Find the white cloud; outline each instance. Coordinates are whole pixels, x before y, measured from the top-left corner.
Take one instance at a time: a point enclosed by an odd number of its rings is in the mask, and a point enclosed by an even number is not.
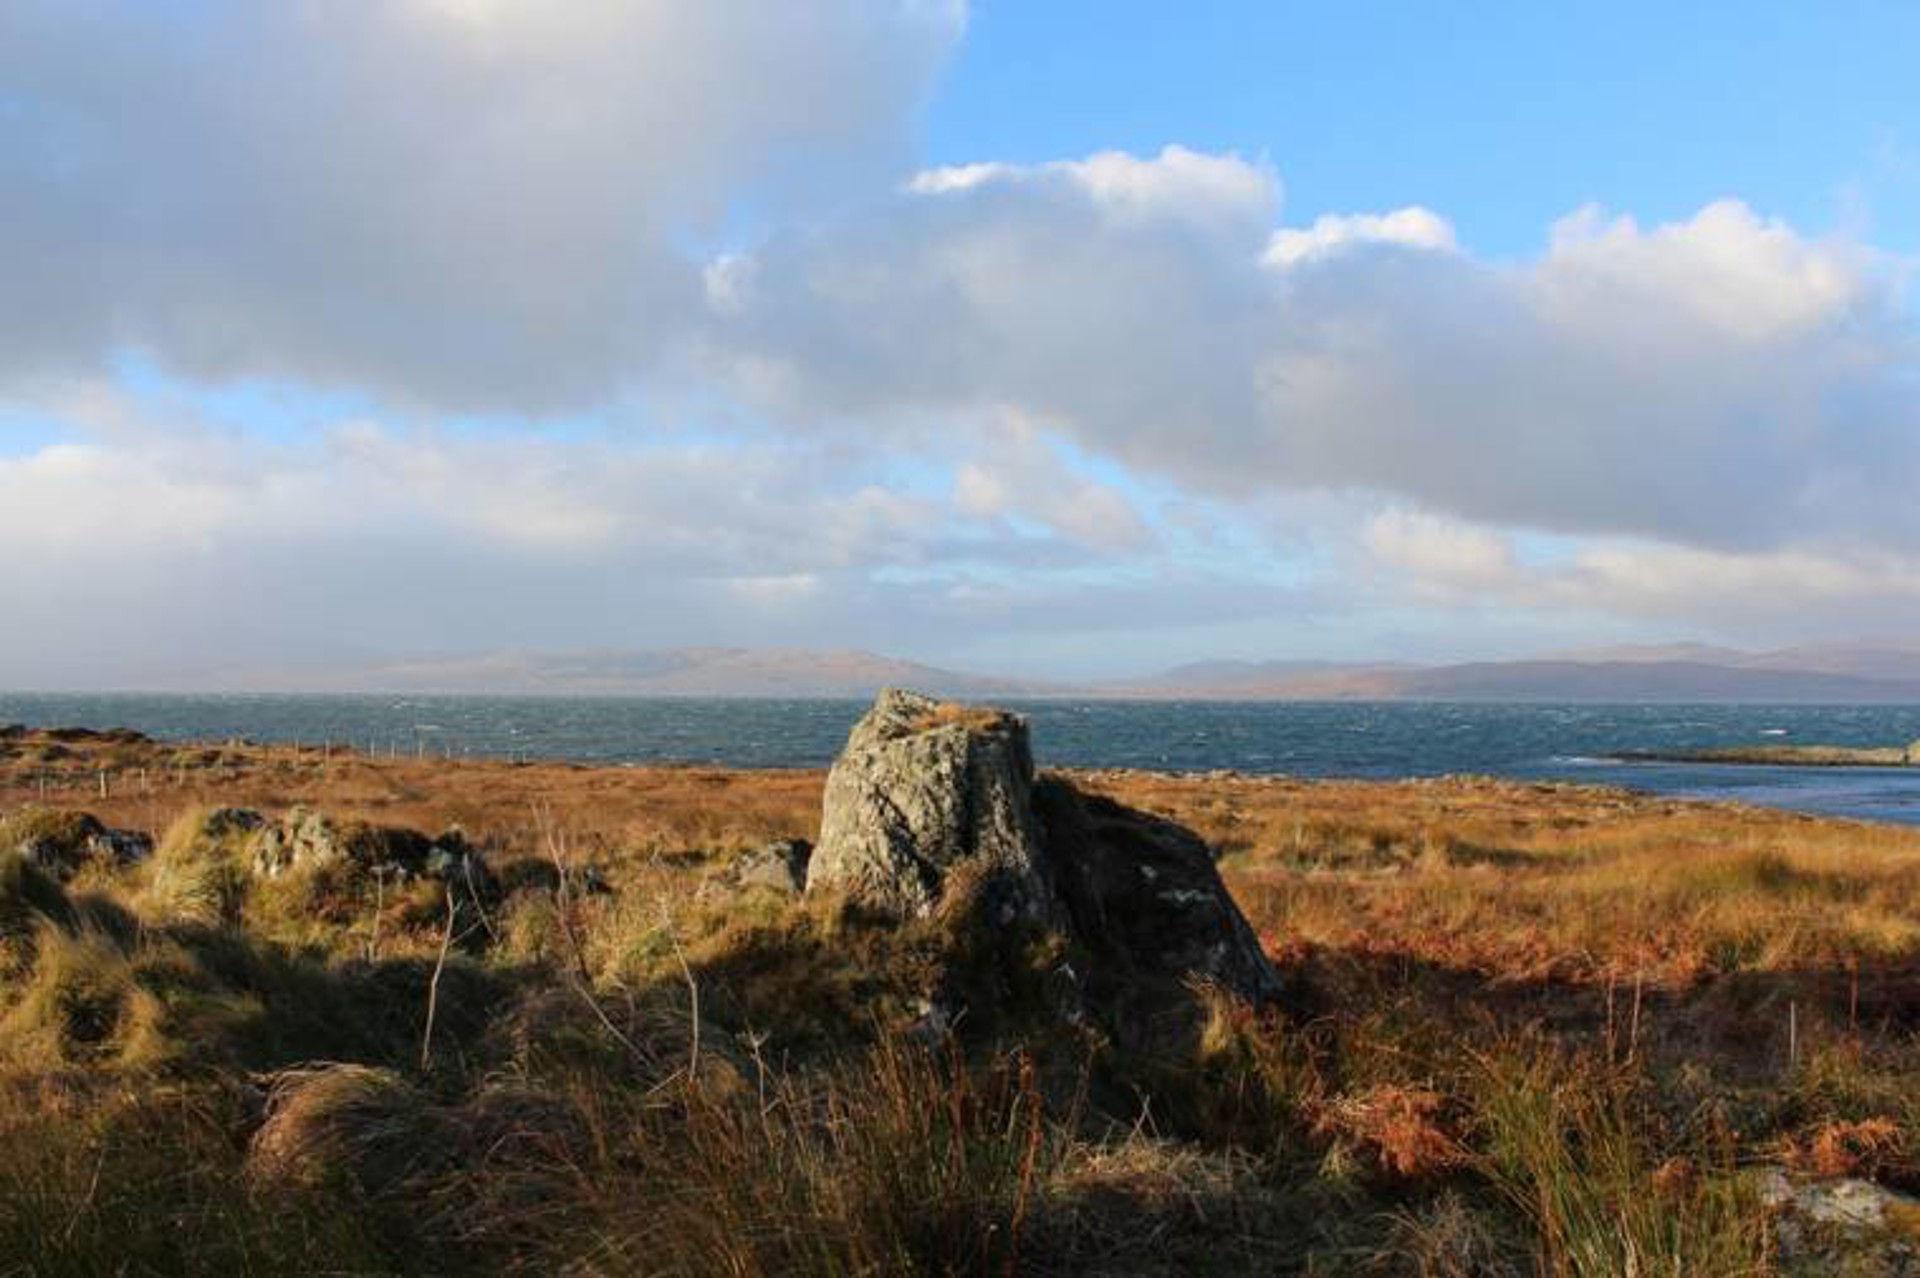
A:
[[[1449,222],[1424,207],[1410,206],[1385,214],[1323,215],[1307,228],[1283,228],[1273,233],[1264,257],[1269,265],[1284,268],[1359,245],[1396,245],[1408,248],[1451,251],[1457,247],[1454,229]]]
[[[1419,590],[1451,595],[1503,590],[1509,586],[1520,569],[1508,540],[1494,531],[1418,512],[1393,507],[1374,516],[1365,527],[1362,544],[1380,562],[1406,574]]]
[[[980,444],[956,469],[953,494],[957,509],[985,519],[1014,520],[1045,529],[1077,545],[1117,554],[1147,550],[1154,537],[1130,498],[1113,486],[1080,474],[1030,423],[1009,419],[990,432],[984,431]]]
[[[1188,222],[1210,230],[1260,231],[1270,224],[1281,203],[1281,182],[1268,165],[1248,162],[1236,156],[1207,154],[1169,145],[1153,158],[1142,158],[1116,151],[1098,153],[1083,160],[1028,166],[988,162],[926,170],[916,175],[906,188],[909,194],[938,196],[1003,187],[1049,185],[1081,193],[1108,217],[1127,224]]]
[[[1431,514],[1392,507],[1369,520],[1349,572],[1383,598],[1409,599],[1459,610],[1498,609],[1576,628],[1596,618],[1637,621],[1653,627],[1651,633],[1711,630],[1751,643],[1757,635],[1858,634],[1920,624],[1920,554],[1854,544],[1754,552],[1717,551],[1629,538],[1580,539],[1556,544],[1551,553],[1527,557],[1518,553],[1511,533]]]
[[[1329,218],[1301,230],[1271,228],[1279,187],[1259,166],[1168,151],[1155,158],[944,170],[852,218],[778,237],[727,268],[752,288],[732,290],[707,339],[712,365],[770,416],[810,430],[845,422],[914,433],[931,417],[1013,413],[1083,450],[1196,492],[1240,498],[1263,492],[1366,489],[1463,519],[1574,534],[1633,535],[1733,550],[1843,534],[1920,545],[1920,435],[1914,333],[1896,264],[1848,242],[1811,240],[1734,203],[1714,204],[1686,222],[1649,228],[1583,213],[1534,261],[1490,263],[1458,250],[1447,223],[1422,208]]]
[[[1591,205],[1561,220],[1552,228],[1551,249],[1532,280],[1541,311],[1574,327],[1594,322],[1646,325],[1663,332],[1676,311],[1681,320],[1755,344],[1801,336],[1872,306],[1881,283],[1873,253],[1844,241],[1809,242],[1780,221],[1763,219],[1739,201],[1725,200],[1706,206],[1688,221],[1644,230],[1629,216],[1609,218]]]
[[[199,421],[143,416],[142,405],[110,390],[80,387],[57,400],[79,408],[72,438],[0,458],[0,597],[8,601],[8,625],[0,629],[0,666],[10,684],[168,679],[356,652],[739,643],[777,631],[829,645],[880,646],[958,642],[952,592],[976,589],[984,600],[1031,599],[1076,576],[1119,547],[1144,555],[1142,524],[1131,508],[1036,439],[1009,432],[1008,447],[985,464],[1007,489],[989,503],[962,496],[980,469],[934,467],[921,492],[888,481],[895,466],[930,467],[925,457],[777,441],[648,442],[610,432],[553,436],[463,432],[359,418],[276,443]],[[1033,610],[1053,625],[1071,626],[1081,605]]]

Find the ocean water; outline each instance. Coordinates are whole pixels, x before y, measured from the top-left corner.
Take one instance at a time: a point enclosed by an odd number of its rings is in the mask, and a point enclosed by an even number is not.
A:
[[[1091,702],[1059,700],[1012,704],[1032,720],[1035,752],[1040,764],[1379,778],[1467,773],[1622,785],[1673,796],[1737,800],[1821,813],[1920,824],[1920,769],[1827,769],[1615,762],[1600,757],[1614,750],[1669,750],[1766,742],[1883,745],[1920,740],[1920,706],[1814,706]],[[363,748],[466,756],[529,757],[608,763],[693,762],[748,767],[819,766],[834,758],[864,701],[656,699],[604,697],[0,694],[0,721],[42,726],[129,727],[160,738],[350,743]]]

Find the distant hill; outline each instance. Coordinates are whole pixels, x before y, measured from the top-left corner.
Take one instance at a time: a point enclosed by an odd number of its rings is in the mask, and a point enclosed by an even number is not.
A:
[[[1544,659],[1465,663],[1430,667],[1356,666],[1298,670],[1238,681],[1152,684],[1155,695],[1212,699],[1526,702],[1701,702],[1899,704],[1920,704],[1920,661],[1910,677],[1899,664],[1887,663],[1890,678],[1849,673],[1842,662],[1833,662],[1838,669],[1798,668],[1759,662],[1737,664],[1640,656],[1621,660]]]
[[[1301,660],[1219,660],[1190,663],[1134,679],[1082,683],[1048,682],[957,671],[863,650],[707,648],[557,652],[514,651],[354,662],[193,682],[187,687],[250,690],[798,698],[864,698],[889,685],[963,698],[1018,698],[1542,702],[1700,702],[1920,704],[1920,643],[1884,640],[1816,645],[1757,652],[1686,643],[1601,649],[1530,659],[1427,665]]]
[[[378,662],[296,674],[260,671],[245,678],[245,686],[283,690],[441,693],[800,698],[865,698],[885,686],[906,686],[955,697],[1010,697],[1042,695],[1055,689],[1049,685],[963,673],[859,650],[693,648],[664,650],[599,650],[552,653],[517,651]]]
[[[1103,684],[1101,688],[1113,694],[1161,695],[1166,694],[1236,694],[1244,690],[1269,686],[1284,687],[1294,683],[1396,671],[1411,671],[1419,668],[1403,663],[1356,664],[1327,660],[1216,660],[1184,664],[1144,678]]]
[[[1407,700],[1633,702],[1920,703],[1920,680],[1897,681],[1818,671],[1725,666],[1693,661],[1646,660],[1605,662],[1527,661],[1472,663],[1359,679],[1346,695]]]

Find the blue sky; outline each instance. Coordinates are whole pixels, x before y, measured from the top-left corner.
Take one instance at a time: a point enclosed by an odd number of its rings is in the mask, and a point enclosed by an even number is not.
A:
[[[1801,227],[1822,231],[1868,212],[1877,242],[1908,252],[1920,247],[1920,100],[1911,83],[1920,42],[1920,8],[1902,3],[1504,3],[1448,4],[1153,3],[1149,0],[1007,0],[976,5],[965,42],[933,100],[926,131],[929,155],[940,164],[994,158],[1033,162],[1115,148],[1152,152],[1169,143],[1270,158],[1285,178],[1291,217],[1419,203],[1444,211],[1474,248],[1503,257],[1536,251],[1549,222],[1590,201],[1662,222],[1731,195]]]
[[[1761,646],[1920,626],[1920,378],[1910,277],[1920,249],[1920,10],[1908,5],[1319,5],[870,0],[537,3],[533,0],[379,0],[334,7],[28,0],[0,9],[0,505],[11,527],[0,547],[0,686],[299,683],[319,666],[505,647],[850,646],[1011,673],[1102,678],[1211,657],[1461,658],[1683,637]],[[139,624],[77,630],[104,602]]]

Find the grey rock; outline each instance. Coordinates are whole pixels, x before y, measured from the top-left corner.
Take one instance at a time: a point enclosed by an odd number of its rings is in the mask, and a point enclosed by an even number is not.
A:
[[[421,877],[449,880],[472,880],[477,886],[491,886],[491,878],[483,858],[458,829],[449,830],[436,839],[414,830],[355,822],[338,823],[319,813],[296,807],[281,821],[260,826],[249,840],[248,851],[254,874],[270,879],[293,870],[343,864],[355,873],[370,873],[403,881]]]
[[[1859,1178],[1798,1181],[1776,1166],[1751,1172],[1759,1197],[1773,1211],[1775,1236],[1781,1257],[1791,1273],[1863,1272],[1893,1275],[1920,1275],[1920,1200]]]
[[[964,709],[916,693],[889,689],[854,727],[826,782],[820,840],[808,866],[807,891],[836,890],[903,917],[925,917],[939,904],[949,874],[963,863],[999,878],[1004,890],[994,893],[1009,922],[1051,920],[1054,906],[1031,804],[1033,769],[1025,720],[1000,711]]]
[[[274,878],[288,871],[343,861],[347,855],[345,843],[334,823],[318,812],[295,807],[280,822],[258,826],[249,848],[254,873],[262,877]]]
[[[733,881],[740,887],[762,887],[785,893],[798,893],[804,890],[813,849],[810,843],[798,839],[784,839],[773,841],[740,857],[733,869]]]
[[[143,831],[109,828],[88,839],[86,845],[89,856],[110,860],[121,869],[136,864],[148,858],[154,850],[154,839]]]
[[[260,829],[267,823],[265,817],[256,810],[231,807],[221,807],[208,812],[201,822],[201,829],[208,837],[221,838],[235,834],[248,834]]]
[[[89,813],[30,808],[5,824],[5,841],[11,843],[13,852],[61,882],[67,882],[86,865],[103,861],[121,869],[144,859],[154,850],[152,836],[137,830],[109,828]]]
[[[1219,876],[1209,846],[1194,833],[1170,821],[1099,796],[1083,794],[1062,779],[1048,778],[1037,788],[1036,799],[1058,896],[1065,902],[1075,939],[1100,957],[1104,979],[1125,973],[1125,985],[1144,979],[1180,981],[1196,976],[1254,1003],[1268,1002],[1280,996],[1280,983],[1256,936]]]
[[[1253,1003],[1272,1001],[1281,984],[1253,931],[1225,888],[1206,843],[1182,826],[1080,791],[1060,776],[1035,780],[1025,720],[1000,711],[957,707],[908,692],[885,691],[853,730],[826,783],[821,838],[807,873],[807,891],[835,890],[907,918],[928,917],[949,900],[965,899],[992,929],[1026,926],[1059,930],[1095,961],[1096,970],[1076,974],[1063,963],[1061,1009],[1076,1008],[1082,992],[1125,1021],[1192,1021],[1191,981],[1204,980]],[[963,899],[946,891],[964,871],[968,892]]]

